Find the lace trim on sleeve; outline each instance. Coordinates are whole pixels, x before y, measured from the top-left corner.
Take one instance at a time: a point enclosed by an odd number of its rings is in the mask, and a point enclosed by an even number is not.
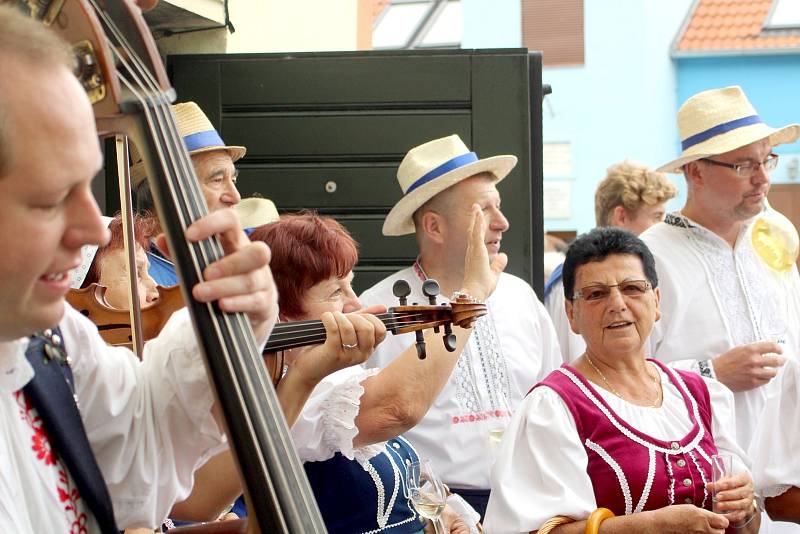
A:
[[[780,484],[766,487],[761,490],[764,498],[769,498],[776,497],[781,495],[794,486],[790,485],[784,485]]]
[[[358,462],[363,465],[370,459],[383,451],[385,446],[385,442],[372,444],[361,447],[353,447],[353,440],[358,433],[358,429],[355,424],[355,420],[360,410],[360,399],[364,392],[363,381],[379,372],[379,369],[367,369],[362,373],[356,374],[334,387],[322,404],[323,443],[333,451],[337,451],[347,458]]]

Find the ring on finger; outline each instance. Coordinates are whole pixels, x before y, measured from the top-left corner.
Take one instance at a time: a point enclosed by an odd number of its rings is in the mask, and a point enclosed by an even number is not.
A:
[[[342,347],[345,349],[353,349],[358,347],[358,342],[354,342],[356,343],[350,344],[342,343]]]

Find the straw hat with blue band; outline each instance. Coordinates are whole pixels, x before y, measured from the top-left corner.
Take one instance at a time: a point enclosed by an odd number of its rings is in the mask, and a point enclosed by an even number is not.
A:
[[[238,160],[245,155],[246,151],[245,147],[239,146],[230,146],[226,145],[208,118],[195,102],[186,102],[170,106],[175,117],[179,133],[190,155],[220,150],[224,150],[228,152],[234,162]],[[131,151],[133,163],[130,170],[132,183],[136,186],[146,177],[143,163],[137,150],[132,146]]]
[[[481,159],[465,145],[458,135],[452,135],[425,143],[410,150],[403,159],[398,169],[397,179],[404,195],[387,215],[383,228],[383,234],[388,236],[409,234],[415,231],[413,213],[438,193],[465,179],[481,173],[492,173],[496,182],[504,179],[517,163],[517,158],[512,155],[502,155]]]
[[[683,104],[678,112],[678,125],[683,151],[680,157],[658,168],[657,172],[681,172],[684,165],[692,161],[725,153],[767,138],[771,146],[795,142],[800,136],[800,125],[793,124],[777,129],[766,125],[738,85],[724,88],[708,90],[692,96]]]

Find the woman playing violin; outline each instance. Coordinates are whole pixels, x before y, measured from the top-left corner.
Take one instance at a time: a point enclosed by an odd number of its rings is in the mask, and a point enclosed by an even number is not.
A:
[[[418,458],[412,445],[399,436],[422,418],[447,380],[470,332],[457,329],[458,348],[452,353],[446,352],[436,334],[426,333],[428,357],[420,361],[413,345],[381,372],[355,367],[345,368],[323,379],[316,385],[291,431],[329,532],[365,532],[369,531],[416,532],[423,527],[404,490],[405,464]],[[260,228],[253,232],[251,239],[265,241],[272,249],[271,264],[279,290],[279,306],[282,318],[292,320],[324,318],[358,310],[361,305],[351,286],[357,255],[356,244],[342,226],[332,219],[309,214],[285,216],[278,222]],[[491,294],[500,272],[503,258],[491,268],[483,243],[481,211],[473,209],[463,291],[482,301]],[[353,331],[342,331],[343,353],[362,350],[361,360],[369,356],[373,331],[383,334],[383,329],[370,320],[354,323]],[[288,356],[288,371],[284,379],[287,386],[295,376],[309,376],[316,362],[299,351]],[[468,532],[468,526],[454,515],[448,515],[450,532]]]
[[[119,214],[110,221],[108,228],[111,236],[108,243],[98,248],[81,287],[88,287],[92,282],[105,287],[104,298],[106,303],[113,308],[125,310],[129,308],[128,295],[129,282],[128,273],[128,262],[124,247],[122,218]],[[135,251],[139,304],[143,307],[154,302],[159,298],[156,283],[148,272],[149,263],[145,251],[155,227],[155,222],[149,217],[135,215],[133,219],[133,231],[135,238]]]

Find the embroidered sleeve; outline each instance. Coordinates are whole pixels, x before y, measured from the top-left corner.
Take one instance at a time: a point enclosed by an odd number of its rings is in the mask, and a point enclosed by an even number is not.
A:
[[[384,450],[385,442],[359,447],[353,447],[353,440],[358,433],[355,421],[360,409],[360,399],[364,392],[362,381],[378,373],[378,369],[365,369],[358,367],[350,367],[333,373],[317,385],[292,429],[292,436],[302,461],[324,461],[334,456],[336,452],[340,452],[346,457],[364,463],[377,454]]]

